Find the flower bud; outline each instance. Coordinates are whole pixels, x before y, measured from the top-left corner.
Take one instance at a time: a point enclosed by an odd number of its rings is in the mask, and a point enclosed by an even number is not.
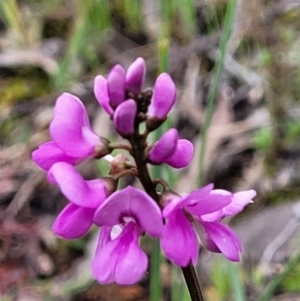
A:
[[[125,137],[132,134],[134,131],[134,124],[137,111],[137,106],[135,101],[131,99],[129,99],[120,104],[117,108],[114,114],[114,124],[116,129],[119,134]]]
[[[102,76],[98,76],[95,78],[94,87],[94,93],[96,97],[97,100],[103,109],[110,115],[114,114],[113,113],[113,110],[111,106],[110,105],[110,99],[109,95],[108,88],[107,80]]]
[[[112,161],[109,163],[110,167],[109,175],[113,176],[118,174],[126,169],[127,169],[126,163],[129,162],[128,158],[123,154],[118,154],[118,155],[114,157]]]
[[[152,163],[159,164],[163,163],[169,158],[172,156],[176,149],[178,138],[178,133],[176,129],[170,129],[162,135],[162,136],[154,145],[149,154],[149,158],[151,162]]]
[[[134,93],[140,92],[144,81],[146,68],[144,59],[143,59],[139,57],[130,65],[127,71],[126,76],[126,87],[132,92],[136,92]]]
[[[146,124],[148,129],[153,130],[160,126],[160,124],[164,121],[172,107],[175,101],[176,95],[176,88],[174,83],[168,73],[163,73],[157,78],[154,89],[153,96],[151,103],[149,106],[147,116],[147,120]]]
[[[173,167],[174,168],[182,168],[187,166],[191,161],[193,157],[194,153],[194,149],[193,144],[189,141],[185,139],[179,139],[177,143],[176,149],[172,156],[166,159],[165,163]]]
[[[107,82],[108,86],[108,91],[110,100],[110,104],[112,107],[114,109],[125,100],[125,73],[124,68],[119,65],[117,65],[113,67],[108,76]]]

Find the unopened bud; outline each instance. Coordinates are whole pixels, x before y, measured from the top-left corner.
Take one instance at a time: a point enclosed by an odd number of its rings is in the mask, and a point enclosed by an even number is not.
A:
[[[119,155],[115,156],[113,160],[109,163],[110,165],[110,169],[109,174],[112,176],[116,175],[125,170],[126,168],[127,170],[127,164],[129,161],[127,157],[123,154],[117,154]]]

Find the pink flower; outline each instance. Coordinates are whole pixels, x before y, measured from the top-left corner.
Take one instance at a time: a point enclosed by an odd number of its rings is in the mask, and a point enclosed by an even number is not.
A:
[[[194,150],[192,143],[190,141],[183,139],[179,139],[177,129],[170,129],[164,133],[161,137],[153,146],[149,154],[149,161],[154,164],[160,164],[165,163],[175,168],[182,168],[188,165],[193,158]]]
[[[242,249],[240,241],[234,232],[227,226],[218,222],[218,219],[213,219],[213,215],[217,212],[220,219],[220,211],[235,207],[237,203],[236,200],[239,199],[239,203],[245,204],[249,202],[250,193],[240,194],[238,198],[233,196],[231,193],[218,190],[212,190],[214,185],[210,184],[193,192],[189,195],[185,197],[181,197],[171,194],[165,196],[166,205],[163,211],[163,217],[167,220],[161,235],[161,245],[164,252],[167,257],[176,264],[180,266],[186,266],[189,262],[196,263],[198,255],[198,244],[195,230],[197,231],[203,243],[210,251],[223,253],[229,259],[233,261],[239,261],[239,253]],[[211,220],[207,221],[210,216]]]
[[[64,162],[60,162],[54,164],[50,169],[48,173],[48,178],[49,182],[58,185],[64,195],[70,202],[63,210],[56,219],[53,226],[53,231],[58,235],[69,240],[83,236],[89,229],[93,222],[93,216],[96,210],[105,199],[108,194],[107,183],[100,179],[85,181],[71,164]]]
[[[132,284],[140,280],[147,268],[148,262],[147,256],[138,245],[138,238],[145,232],[149,234],[153,237],[159,236],[163,227],[161,212],[156,202],[144,192],[135,188],[129,186],[122,190],[115,192],[102,203],[94,215],[94,222],[102,228],[96,253],[92,268],[94,277],[102,284],[114,282],[127,285]],[[113,232],[117,229],[118,233]]]
[[[54,163],[62,161],[70,163],[75,165],[88,158],[95,157],[101,157],[108,154],[110,152],[107,145],[108,144],[106,139],[100,137],[92,130],[85,107],[79,99],[73,95],[68,93],[63,93],[57,100],[54,111],[54,117],[50,125],[50,135],[53,140],[45,143],[32,153],[33,160],[43,169],[48,170]]]

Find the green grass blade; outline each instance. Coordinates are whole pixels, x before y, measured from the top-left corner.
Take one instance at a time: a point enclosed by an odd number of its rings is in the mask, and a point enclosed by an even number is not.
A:
[[[151,256],[151,262],[150,285],[150,296],[149,301],[158,301],[162,300],[162,288],[160,270],[160,266],[162,262],[163,258],[161,255],[160,245],[158,240],[156,240],[153,245],[153,248]],[[160,42],[158,46],[159,68],[159,73],[166,71],[168,68],[169,46],[168,40],[166,38]],[[164,173],[163,166],[154,166],[152,170],[152,174],[153,178],[164,178]],[[168,126],[167,121],[163,125],[154,132],[154,141],[157,141],[161,136]]]
[[[184,22],[184,26],[192,33],[194,34],[196,31],[196,23],[197,23],[195,11],[195,1],[193,0],[186,0],[183,2],[180,0],[176,0],[176,8],[178,12],[182,15],[182,18]]]
[[[235,263],[230,262],[227,260],[226,259],[228,274],[229,272],[229,278],[232,292],[233,296],[233,300],[238,301],[245,301],[247,300],[243,284],[241,280],[241,276],[239,272],[239,265]]]
[[[286,277],[292,270],[300,261],[300,252],[299,252],[291,259],[290,259],[285,268],[282,272],[275,277],[267,287],[264,293],[260,294],[262,295],[255,301],[267,301],[272,295],[276,289],[283,281]]]
[[[111,26],[110,17],[110,5],[109,0],[93,0],[81,1],[77,0],[77,14],[74,20],[73,26],[66,53],[60,64],[59,72],[53,78],[54,85],[57,90],[64,88],[65,89],[69,82],[71,82],[80,76],[80,74],[70,68],[76,59],[80,56],[85,58],[91,66],[92,66],[98,63],[95,53],[95,45],[101,41],[103,30]]]
[[[23,44],[29,46],[30,44],[30,40],[29,35],[26,28],[24,27],[23,23],[22,14],[20,11],[17,3],[16,0],[1,0],[0,3],[0,7],[1,15],[8,28],[9,28],[16,32],[22,40]]]
[[[222,35],[219,48],[219,58],[216,64],[211,84],[209,90],[204,126],[201,135],[201,142],[199,164],[199,170],[200,170],[197,182],[201,185],[203,181],[203,169],[205,156],[205,152],[207,137],[208,129],[210,125],[211,119],[215,104],[217,95],[219,82],[220,78],[223,68],[226,52],[228,41],[229,40],[232,27],[236,5],[236,0],[229,0],[228,5],[226,11],[223,34]]]
[[[142,13],[141,11],[140,2],[137,0],[128,0],[124,1],[124,13],[126,21],[128,24],[130,29],[134,30],[134,31],[139,29],[141,25],[141,19],[140,17]]]

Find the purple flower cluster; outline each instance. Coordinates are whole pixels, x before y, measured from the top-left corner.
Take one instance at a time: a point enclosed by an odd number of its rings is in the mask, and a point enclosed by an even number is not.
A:
[[[106,78],[98,75],[95,80],[94,91],[96,98],[103,109],[110,115],[117,133],[130,142],[126,148],[133,159],[118,160],[117,157],[112,159],[111,176],[93,180],[84,180],[75,166],[87,159],[98,159],[109,156],[112,150],[125,147],[113,144],[105,138],[98,136],[92,129],[83,103],[76,96],[64,92],[57,100],[54,111],[54,116],[50,126],[51,141],[46,142],[33,152],[32,156],[37,165],[46,171],[48,181],[59,187],[69,203],[54,221],[53,232],[66,239],[73,239],[84,236],[93,224],[101,227],[99,240],[92,268],[94,277],[102,284],[113,282],[120,284],[131,284],[140,280],[148,266],[147,256],[139,245],[139,237],[147,233],[152,237],[159,237],[164,254],[172,262],[183,267],[197,262],[199,247],[199,239],[208,250],[222,253],[231,261],[238,261],[242,247],[239,239],[229,227],[220,222],[222,218],[238,214],[257,194],[252,190],[235,193],[214,189],[212,184],[196,190],[183,198],[166,187],[160,195],[156,190],[156,181],[152,181],[147,170],[147,164],[167,164],[175,168],[181,168],[190,164],[194,151],[191,141],[179,138],[177,129],[169,129],[152,145],[148,145],[147,140],[148,134],[158,128],[165,120],[175,101],[176,95],[176,88],[170,76],[166,72],[159,75],[152,90],[142,90],[146,69],[144,60],[138,57],[126,71],[119,65],[114,66]],[[145,191],[129,186],[117,191],[118,178],[131,173],[139,179]],[[144,132],[140,133],[141,123],[145,123]]]

